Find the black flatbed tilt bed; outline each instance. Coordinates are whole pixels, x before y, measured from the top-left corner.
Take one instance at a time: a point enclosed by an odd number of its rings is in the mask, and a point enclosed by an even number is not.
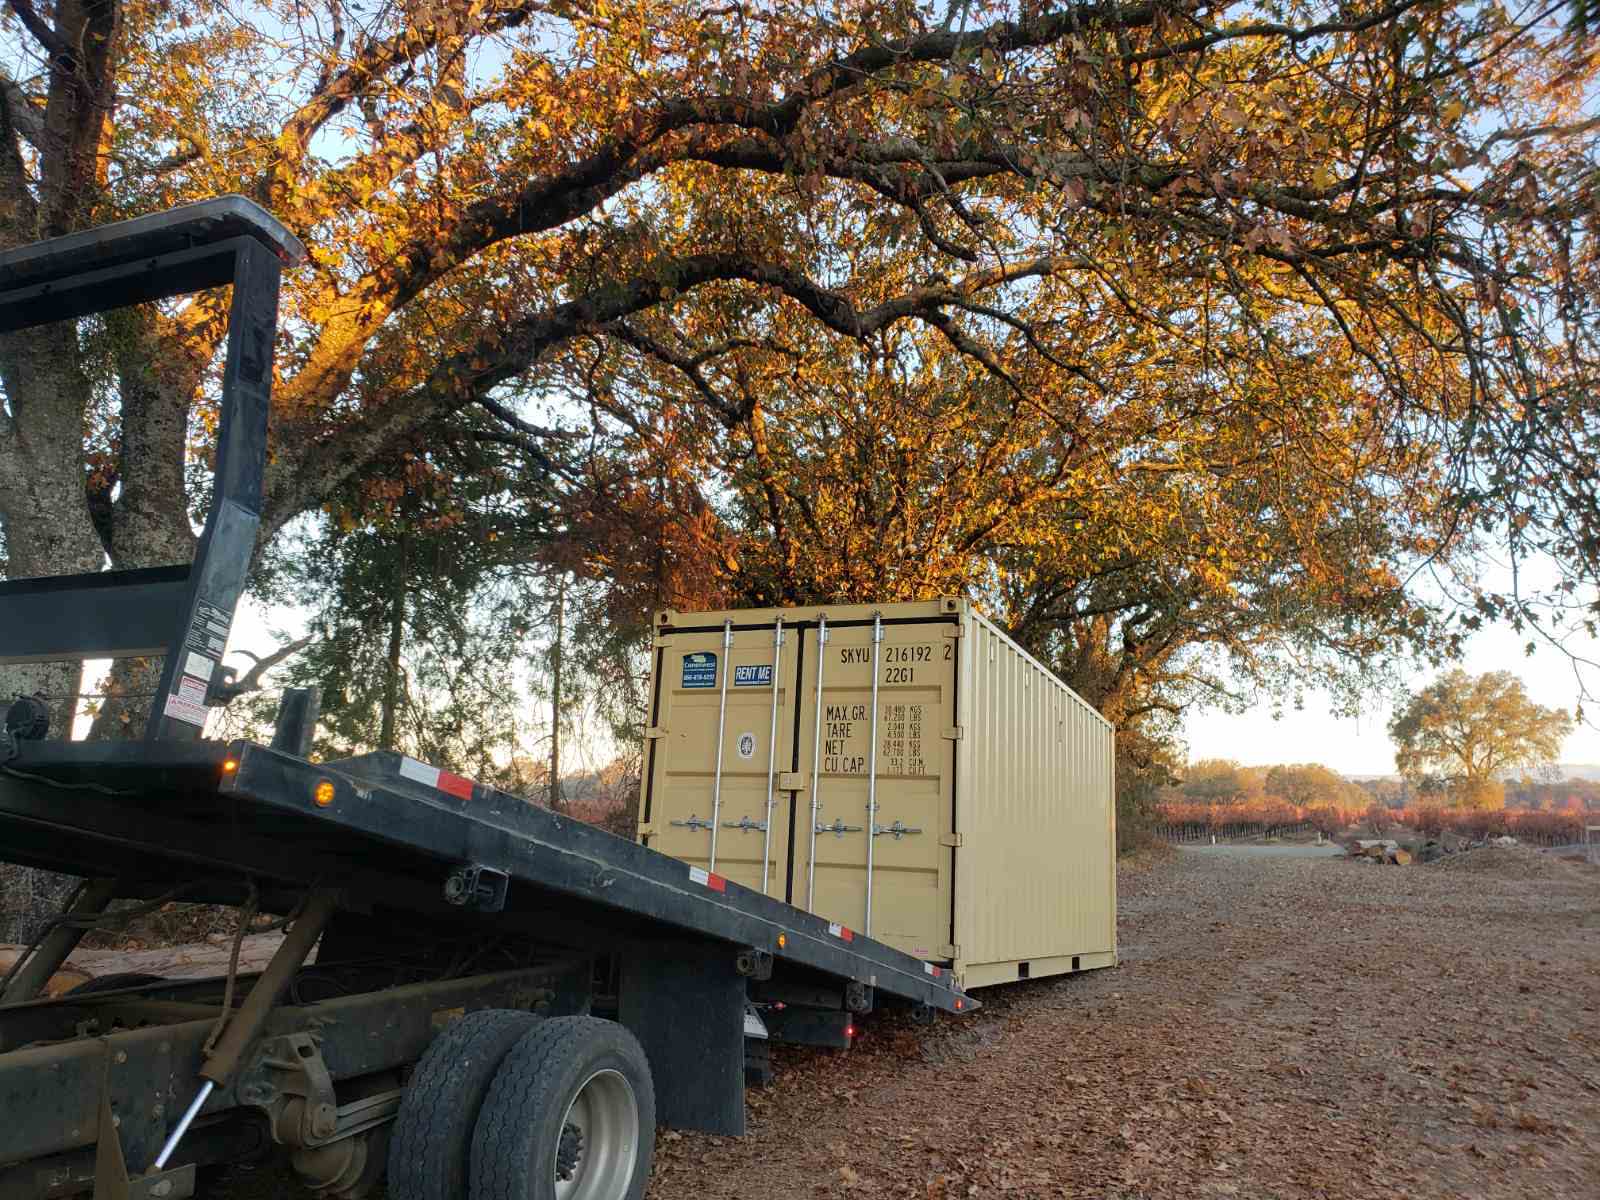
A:
[[[23,742],[0,778],[0,845],[7,860],[82,876],[126,874],[132,861],[155,882],[211,871],[224,880],[243,871],[289,895],[319,883],[336,885],[354,896],[416,895],[408,902],[448,913],[442,885],[459,867],[487,867],[511,882],[504,910],[557,917],[583,932],[646,938],[703,938],[753,950],[942,1011],[962,1013],[978,1003],[954,986],[951,973],[773,898],[515,796],[388,751],[319,764],[251,741],[187,743],[105,742]],[[190,899],[225,899],[234,890],[224,885],[208,897],[203,884]],[[332,798],[319,804],[317,785],[332,782]]]

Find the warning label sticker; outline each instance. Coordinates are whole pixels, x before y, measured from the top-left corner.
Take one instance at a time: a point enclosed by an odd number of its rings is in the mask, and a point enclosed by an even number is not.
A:
[[[164,706],[164,715],[198,727],[203,727],[206,719],[208,710],[203,703],[194,703],[175,693],[169,695]]]
[[[190,650],[187,654],[184,669],[187,674],[195,676],[209,682],[216,664],[212,660]]]
[[[744,732],[739,735],[736,742],[737,752],[741,758],[747,760],[753,758],[757,744],[757,740],[753,732]]]

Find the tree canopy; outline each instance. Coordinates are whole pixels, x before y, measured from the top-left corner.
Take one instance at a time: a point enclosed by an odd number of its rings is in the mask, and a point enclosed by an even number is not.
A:
[[[1555,5],[1362,0],[1332,9],[1291,0],[1244,5],[838,0],[826,5],[492,0],[371,6],[301,0],[7,0],[0,44],[0,243],[10,244],[221,192],[243,192],[271,208],[312,247],[313,264],[289,280],[278,359],[264,537],[352,488],[379,514],[398,500],[381,466],[461,417],[480,441],[548,474],[552,553],[609,586],[608,614],[637,629],[651,604],[973,592],[1120,723],[1151,717],[1223,687],[1196,655],[1216,653],[1266,683],[1405,648],[1441,654],[1469,622],[1586,597],[1600,540],[1593,472],[1597,354],[1596,55]],[[210,297],[120,314],[93,337],[81,329],[0,341],[0,521],[11,576],[186,558],[223,308]],[[1491,542],[1518,556],[1545,549],[1570,573],[1550,597],[1494,595],[1474,588],[1473,557]],[[1442,604],[1411,582],[1427,566],[1446,595]]]
[[[1473,807],[1494,806],[1503,801],[1503,790],[1497,776],[1512,769],[1554,764],[1573,723],[1565,710],[1543,707],[1531,701],[1521,680],[1509,672],[1497,671],[1475,676],[1454,669],[1415,693],[1397,713],[1388,728],[1396,744],[1396,767],[1409,778],[1438,777],[1461,802]]]

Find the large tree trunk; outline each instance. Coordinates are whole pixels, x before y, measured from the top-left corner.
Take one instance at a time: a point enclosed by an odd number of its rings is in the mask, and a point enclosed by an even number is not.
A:
[[[99,571],[107,555],[89,514],[83,465],[84,417],[89,397],[89,382],[78,366],[75,332],[70,328],[53,326],[0,337],[0,376],[10,414],[0,415],[0,519],[7,549],[6,576],[10,579]],[[77,698],[78,665],[44,664],[35,666],[0,666],[0,694],[7,698],[18,692],[44,692],[50,705],[53,736],[69,736]]]
[[[190,405],[207,358],[216,341],[216,332],[199,338],[163,337],[149,305],[118,311],[107,316],[115,358],[120,404],[120,443],[117,464],[118,495],[110,507],[105,531],[117,568],[164,566],[193,561],[197,541],[189,517],[184,471]],[[118,740],[142,736],[164,660],[158,657],[120,660],[114,664],[103,689],[106,694],[89,735],[91,739]]]
[[[98,571],[106,564],[106,542],[90,515],[84,460],[85,423],[93,392],[83,367],[75,322],[0,336],[0,526],[5,542],[4,576],[11,579]],[[0,245],[14,245],[70,232],[89,222],[106,178],[105,134],[115,106],[114,67],[120,20],[119,0],[55,0],[45,32],[28,27],[45,56],[50,82],[37,129],[25,131],[0,114]],[[0,938],[30,938],[71,889],[71,879],[6,864],[0,871]],[[81,684],[81,664],[74,662],[0,667],[0,702],[19,692],[44,694],[50,711],[52,737],[70,738]],[[32,161],[22,152],[24,138],[31,144]]]
[[[9,413],[0,414],[0,524],[5,534],[7,578],[18,578],[98,571],[105,563],[105,551],[89,514],[83,468],[83,416],[88,400],[88,381],[77,367],[76,338],[71,328],[52,327],[0,338],[0,377]],[[49,873],[7,864],[0,871],[0,940],[29,941],[58,908],[75,881]],[[16,693],[44,694],[50,713],[51,737],[70,738],[82,673],[80,663],[0,665],[0,703],[7,704]]]

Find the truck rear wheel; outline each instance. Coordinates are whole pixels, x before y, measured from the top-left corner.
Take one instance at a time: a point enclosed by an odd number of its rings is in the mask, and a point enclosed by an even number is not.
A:
[[[467,1178],[474,1126],[495,1075],[507,1053],[542,1019],[531,1013],[511,1010],[484,1010],[463,1016],[434,1039],[417,1063],[401,1103],[390,1143],[387,1194],[394,1200],[467,1200]]]
[[[470,1200],[639,1200],[649,1180],[655,1133],[655,1098],[648,1063],[636,1039],[621,1025],[589,1016],[549,1019],[526,1034],[504,1060],[484,1102],[473,1140],[470,1173]]]

